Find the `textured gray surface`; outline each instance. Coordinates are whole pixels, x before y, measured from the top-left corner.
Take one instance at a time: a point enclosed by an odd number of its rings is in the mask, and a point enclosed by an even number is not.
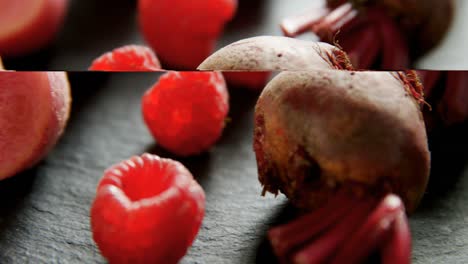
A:
[[[62,30],[53,45],[44,50],[25,57],[12,59],[4,59],[6,69],[29,70],[68,70],[73,71],[86,70],[94,59],[104,53],[117,47],[129,44],[141,44],[145,42],[138,29],[135,0],[70,0],[70,7],[68,15]],[[284,17],[304,12],[321,0],[239,0],[239,9],[234,20],[229,23],[219,41],[218,47],[222,47],[240,39],[260,35],[282,35],[278,25]],[[442,43],[430,53],[416,64],[417,68],[432,69],[468,69],[468,55],[465,46],[468,35],[466,28],[468,21],[468,3],[464,0],[455,0],[457,4],[457,16],[450,31]],[[307,34],[300,38],[315,39],[315,35]]]
[[[89,211],[97,183],[105,168],[121,160],[146,152],[151,152],[167,157],[168,154],[158,149],[143,123],[140,111],[140,99],[143,93],[157,78],[157,73],[121,73],[108,76],[89,73],[71,74],[74,102],[71,120],[64,136],[58,145],[45,161],[29,171],[0,183],[0,263],[104,263],[92,240],[89,225]],[[247,90],[231,89],[231,121],[227,126],[220,142],[208,153],[200,156],[181,160],[191,171],[206,191],[207,199],[206,216],[198,237],[182,263],[275,263],[265,237],[266,228],[294,216],[295,212],[287,205],[284,197],[260,196],[261,187],[257,180],[256,166],[251,145],[253,108],[257,94]],[[468,198],[467,143],[466,134],[468,130],[465,126],[433,137],[434,173],[428,193],[418,211],[411,218],[411,226],[414,238],[414,263],[468,263]]]

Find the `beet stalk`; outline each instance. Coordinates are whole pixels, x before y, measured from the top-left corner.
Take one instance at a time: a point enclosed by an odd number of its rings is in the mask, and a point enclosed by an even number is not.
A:
[[[425,94],[428,102],[432,107],[427,109],[424,114],[425,114],[426,122],[429,129],[439,126],[451,126],[468,121],[468,71],[418,71],[418,74],[424,85]]]
[[[308,16],[304,14],[284,19],[281,24],[281,28],[286,36],[294,37],[309,30],[318,35],[322,41],[339,45],[349,54],[354,54],[353,64],[360,69],[374,68],[389,70],[408,68],[412,61],[437,45],[447,32],[452,20],[455,5],[453,0],[440,1],[434,0],[427,1],[419,0],[402,1],[396,0],[328,0],[326,5],[317,7],[310,11]],[[362,60],[361,57],[372,58],[372,60]],[[370,52],[367,48],[371,48],[371,55],[365,55]],[[359,43],[352,46],[348,43]]]

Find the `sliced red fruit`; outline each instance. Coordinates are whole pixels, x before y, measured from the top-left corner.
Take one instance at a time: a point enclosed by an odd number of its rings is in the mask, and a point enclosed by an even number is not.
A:
[[[227,87],[222,74],[218,72],[168,72],[161,76],[157,83],[144,94],[142,105],[142,109],[145,122],[159,145],[177,155],[184,156],[198,154],[209,149],[221,136],[229,108]]]
[[[102,55],[99,58],[95,59],[89,69],[89,70],[102,71],[157,71],[161,69],[160,63],[155,53],[149,48],[145,46],[135,45],[127,45],[113,50]]]
[[[196,237],[204,216],[205,206],[205,196],[203,190],[190,173],[181,163],[173,160],[160,158],[154,155],[144,154],[140,156],[136,156],[113,166],[106,171],[97,188],[97,194],[91,209],[91,225],[94,239],[104,257],[111,263],[176,263],[184,256]]]
[[[69,83],[66,74],[62,72],[1,72],[0,77],[0,149],[0,181],[32,166],[42,159],[55,144],[65,128],[69,113],[71,104]]]
[[[21,0],[9,1],[11,0],[0,0],[0,55],[7,57],[18,56],[39,50],[50,43],[56,36],[63,22],[67,10],[68,0],[37,0],[33,1]]]
[[[157,53],[163,64],[171,68],[185,70],[194,70],[214,49],[217,38],[219,37],[226,22],[232,19],[237,7],[237,0],[207,0],[203,1],[167,0],[138,0],[139,24],[144,37],[149,44]]]
[[[266,71],[260,72],[249,72],[223,72],[223,76],[225,77],[226,81],[229,85],[249,88],[255,90],[262,90],[265,86],[269,77],[270,77],[271,73]]]

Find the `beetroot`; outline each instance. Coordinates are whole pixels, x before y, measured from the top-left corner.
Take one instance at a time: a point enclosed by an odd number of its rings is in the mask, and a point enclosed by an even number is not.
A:
[[[39,50],[49,44],[56,36],[64,20],[68,4],[68,0],[47,0],[25,1],[18,1],[0,0],[0,25],[2,25],[0,31],[0,55],[5,57],[20,56]]]
[[[438,44],[447,32],[451,23],[454,11],[454,0],[441,1],[433,0],[429,1],[417,0],[404,1],[394,0],[329,0],[322,6],[314,9],[305,14],[285,19],[281,24],[282,29],[286,36],[295,36],[305,31],[310,30],[318,35],[322,41],[339,45],[350,54],[354,65],[358,68],[363,69],[374,67],[381,69],[401,69],[409,67],[413,60]]]
[[[341,50],[333,46],[326,43],[319,43],[283,37],[269,36],[261,36],[241,40],[231,44],[219,50],[206,59],[198,67],[199,70],[218,70],[223,71],[229,84],[236,86],[245,86],[250,88],[259,90],[264,86],[269,77],[271,71],[290,70],[340,69],[351,69],[352,67],[346,54]]]
[[[409,212],[416,208],[426,188],[429,174],[430,158],[425,127],[421,112],[422,88],[413,73],[326,71],[283,72],[273,79],[263,91],[256,106],[255,119],[254,147],[258,163],[259,179],[264,187],[264,192],[284,193],[295,206],[308,210],[319,209],[289,224],[270,230],[269,236],[276,253],[283,260],[291,260],[302,263],[320,263],[325,261],[353,263],[359,262],[375,249],[380,249],[384,260],[389,262],[410,263],[410,237],[403,202]]]
[[[331,45],[326,43],[306,41],[283,37],[271,36],[259,36],[245,39],[235,42],[217,51],[201,63],[198,67],[199,70],[238,71],[270,71],[293,70],[338,69],[348,69],[352,68],[346,54],[341,50]]]
[[[68,80],[65,73],[61,72],[3,72],[0,76],[0,128],[0,150],[0,181],[32,166],[42,159],[55,144],[63,132],[69,115],[71,101]]]

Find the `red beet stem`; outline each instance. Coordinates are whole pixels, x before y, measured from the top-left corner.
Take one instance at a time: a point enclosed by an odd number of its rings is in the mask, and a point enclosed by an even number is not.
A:
[[[345,52],[347,52],[353,66],[357,69],[366,69],[370,68],[375,61],[380,50],[382,45],[380,41],[377,33],[374,26],[370,25],[357,30],[358,31],[352,31],[347,34],[342,36],[342,41],[338,44],[342,47]]]
[[[381,251],[382,256],[381,258],[383,264],[390,264],[394,263],[409,264],[411,261],[411,236],[407,218],[404,212],[400,212],[397,217],[394,223],[394,227],[391,236],[388,241],[384,243],[383,247]]]
[[[464,122],[468,119],[468,104],[466,100],[468,97],[468,72],[458,71],[452,71],[447,73],[447,78],[445,92],[443,97],[442,102],[438,109],[441,113],[442,118],[447,125]]]
[[[303,33],[310,29],[314,25],[320,22],[324,17],[330,13],[330,9],[325,6],[321,7],[315,8],[303,14],[289,17],[285,18],[281,23],[280,26],[285,36],[294,37]]]
[[[432,95],[432,91],[435,86],[441,75],[441,72],[439,71],[421,70],[417,71],[419,77],[423,84],[425,97],[427,98]]]
[[[366,197],[366,199],[352,199],[350,195],[341,190],[327,205],[288,224],[269,230],[269,237],[276,255],[285,263],[309,264],[316,263],[360,263],[374,251],[380,250],[383,263],[409,263],[411,258],[411,237],[403,203],[398,196],[390,194],[381,199],[379,203],[372,197]]]
[[[396,220],[401,213],[404,212],[404,207],[400,197],[393,195],[387,195],[380,203],[367,219],[367,220],[345,243],[331,263],[347,263],[351,264],[356,263],[360,263],[376,249],[382,247],[385,241],[394,230]]]
[[[380,38],[383,46],[382,47],[383,54],[382,58],[381,69],[386,70],[407,69],[410,63],[409,54],[409,49],[404,35],[398,27],[384,11],[378,8],[368,9],[368,14],[370,21],[378,25],[378,32],[380,32]]]
[[[347,214],[357,202],[349,199],[347,195],[343,192],[339,192],[327,205],[316,210],[288,224],[271,229],[268,234],[271,243],[276,254],[281,258],[285,257],[291,250],[304,244],[320,234],[325,230]]]
[[[375,204],[372,202],[366,201],[368,202],[361,202],[355,205],[352,210],[347,216],[343,217],[335,227],[313,242],[294,256],[294,263],[306,264],[311,263],[323,263],[327,261],[340,246],[353,232],[357,228],[365,221]]]
[[[354,10],[352,4],[346,3],[334,9],[327,15],[317,24],[312,27],[312,31],[316,33],[321,39],[333,39],[336,28],[339,28],[338,24],[342,26],[352,20],[357,16],[358,12],[357,10]]]

